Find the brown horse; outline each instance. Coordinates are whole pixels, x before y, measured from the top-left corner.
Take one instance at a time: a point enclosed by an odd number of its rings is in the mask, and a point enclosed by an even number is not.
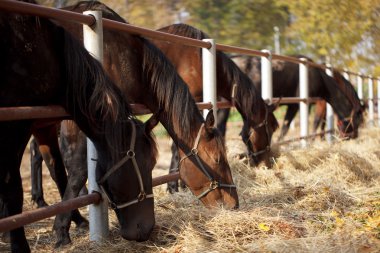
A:
[[[350,101],[353,106],[352,113],[358,113],[362,115],[364,113],[365,107],[360,102],[360,100],[351,82],[344,77],[339,71],[335,70],[333,72],[333,77],[337,84],[340,89],[344,91],[347,95],[347,97]],[[323,101],[317,101],[315,105],[315,114],[313,124],[313,133],[316,133],[319,126],[320,125],[323,132],[325,126],[326,110],[326,103],[323,99]],[[358,135],[358,127],[354,127],[355,122],[351,121],[344,131],[345,132],[351,132],[350,138],[356,138]],[[342,125],[342,121],[338,121],[338,125]],[[342,138],[348,137],[341,134]],[[343,126],[339,126],[340,130]],[[362,123],[362,120],[358,123]]]
[[[356,105],[360,103],[354,90],[350,84],[345,82],[338,83],[331,77],[326,74],[321,68],[308,67],[309,87],[309,96],[322,98],[332,105],[334,111],[338,116],[338,125],[341,136],[345,138],[354,138],[357,134],[358,128],[362,120],[362,109]],[[281,60],[272,60],[273,92],[273,97],[297,97],[299,92],[298,83],[299,85],[299,68],[298,64],[288,62]],[[261,90],[261,60],[257,57],[245,56],[241,58],[235,57],[234,59],[245,73],[252,79],[257,89]],[[288,131],[290,124],[298,110],[299,104],[287,104],[287,110],[279,139],[281,141]],[[311,59],[298,54],[297,58],[305,58],[312,63]],[[354,104],[350,101],[355,101]]]
[[[221,51],[217,51],[216,61],[217,79],[217,94],[219,98],[224,98],[230,101],[234,101],[236,107],[242,116],[246,126],[242,131],[242,138],[247,147],[251,164],[255,165],[262,161],[269,165],[271,154],[270,149],[272,134],[277,129],[278,125],[277,121],[272,112],[273,108],[267,106],[261,97],[260,93],[256,90],[250,79]],[[156,40],[152,40],[155,45],[165,54],[176,68],[178,72],[188,85],[191,93],[196,101],[202,101],[202,72],[201,49],[179,44],[174,44]],[[185,24],[175,24],[159,29],[159,31],[192,38],[197,39],[204,39],[209,37],[205,33],[200,30]],[[234,88],[236,92],[234,99],[231,97]],[[171,171],[177,167],[172,166]]]
[[[180,149],[180,154],[182,161],[180,165],[180,176],[194,194],[208,207],[213,207],[222,204],[230,208],[238,208],[238,198],[228,162],[222,137],[213,126],[214,119],[211,111],[204,121],[187,87],[172,65],[162,53],[146,39],[126,33],[105,30],[103,34],[104,38],[104,65],[105,69],[132,103],[143,103],[152,111],[159,111],[159,119]],[[114,12],[106,6],[98,2],[82,2],[66,9],[80,13],[89,9],[102,11],[103,17],[121,22],[126,22]],[[78,38],[82,39],[82,27],[73,23],[62,22],[58,23]],[[70,216],[61,216],[58,223],[67,231],[70,224]],[[77,165],[86,161],[82,159],[74,161],[65,158],[67,170],[71,172],[70,164]],[[82,187],[77,187],[73,191],[77,195]],[[68,238],[68,233],[64,236]]]
[[[115,210],[119,221],[121,234],[130,239],[144,240],[148,237],[155,223],[153,199],[149,197],[130,208],[117,208],[123,204],[135,199],[142,191],[149,196],[152,192],[151,171],[155,164],[155,145],[149,133],[145,131],[145,127],[131,116],[131,109],[121,92],[106,75],[99,62],[93,59],[80,43],[64,30],[47,19],[10,13],[0,10],[0,17],[0,103],[0,107],[25,106],[41,106],[56,104],[63,106],[78,125],[94,143],[98,154],[96,171],[98,180],[114,203],[118,206]],[[23,153],[31,134],[33,120],[0,122],[0,205],[6,216],[22,213],[23,192],[19,167]],[[12,252],[30,252],[23,227],[10,231]],[[134,172],[131,161],[127,161],[112,173],[110,169],[125,157],[131,147],[131,143],[135,143],[134,148],[139,169]],[[139,174],[144,185],[142,190],[138,181]]]

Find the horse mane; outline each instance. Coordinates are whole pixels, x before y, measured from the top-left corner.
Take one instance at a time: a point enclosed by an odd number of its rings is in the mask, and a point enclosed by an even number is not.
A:
[[[250,78],[240,70],[240,69],[224,52],[217,50],[217,56],[218,72],[222,74],[225,79],[224,81],[232,86],[234,84],[238,85],[236,96],[236,103],[239,108],[246,118],[249,120],[258,117],[255,117],[260,111],[264,109],[265,104]],[[186,24],[175,24],[159,29],[159,31],[164,30],[164,31],[172,34],[191,38],[200,40],[205,39],[210,37],[207,34],[200,30],[196,28]]]
[[[343,84],[344,87],[342,87],[342,85],[339,85],[343,90],[344,93],[353,105],[355,111],[358,112],[362,110],[362,106],[361,105],[360,100],[357,93],[354,88],[351,82],[344,77],[339,71],[335,70],[333,72],[334,79],[338,82],[342,81],[341,82],[341,84]]]
[[[104,4],[98,1],[81,1],[74,5],[68,8],[68,10],[74,10],[81,9],[84,11],[89,10],[102,11],[102,14],[103,18],[111,19],[115,21],[126,23],[128,23],[127,21],[120,16],[114,11],[110,8]]]
[[[67,91],[67,106],[70,107],[73,113],[73,119],[77,118],[78,110],[82,114],[86,116],[90,124],[94,127],[98,134],[103,134],[107,136],[105,139],[109,148],[113,150],[122,150],[122,148],[128,147],[127,138],[124,137],[130,135],[130,125],[127,121],[131,120],[138,122],[132,115],[132,111],[124,95],[111,80],[102,68],[101,64],[90,55],[77,40],[62,28],[64,40],[64,47],[63,54],[65,62],[66,79],[69,84]],[[121,154],[115,154],[115,152],[111,152],[113,161],[119,159]],[[152,144],[156,144],[151,136],[147,136]]]

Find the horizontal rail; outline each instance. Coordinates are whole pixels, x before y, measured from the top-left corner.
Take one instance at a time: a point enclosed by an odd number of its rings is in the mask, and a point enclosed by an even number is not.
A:
[[[27,119],[63,119],[72,117],[67,113],[63,107],[55,105],[48,106],[34,106],[12,107],[4,107],[0,108],[0,121],[26,120]],[[130,104],[132,110],[135,115],[140,115],[153,113],[144,105],[142,104]],[[212,104],[209,102],[204,102],[200,103],[197,103],[198,108],[203,110],[204,109],[212,109]]]
[[[69,20],[73,22],[84,24],[91,26],[96,22],[94,17],[91,16],[64,10],[54,8],[46,7],[40,5],[29,3],[21,2],[10,0],[0,0],[0,9],[21,14],[31,15],[35,15],[41,17],[48,18],[52,18],[58,20],[66,21]]]
[[[162,40],[175,43],[180,43],[184,45],[203,48],[207,48],[207,49],[211,48],[211,43],[200,40],[190,38],[171,34],[139,27],[129,24],[123,23],[109,19],[103,18],[102,23],[103,21],[103,27],[113,30],[122,31],[137,35],[141,35],[150,38],[155,39]]]
[[[0,220],[0,232],[6,232],[25,225],[63,213],[82,207],[92,204],[99,203],[101,199],[101,195],[96,192],[90,194],[72,199],[60,202],[56,204],[29,211],[26,211],[20,214],[15,215],[4,218]]]
[[[99,203],[101,199],[101,195],[96,192],[87,195],[64,201],[48,206],[37,209],[36,210],[26,211],[20,214],[15,215],[0,219],[0,233],[9,231],[19,227],[45,219],[53,216],[86,206],[91,204],[95,204]],[[152,180],[153,187],[172,181],[179,179],[179,173],[177,172],[175,173],[158,177]]]
[[[0,108],[0,121],[26,120],[27,119],[54,119],[69,118],[72,116],[67,113],[63,107],[55,105],[48,106],[34,106],[12,107],[4,107]],[[287,97],[283,98],[273,98],[271,102],[276,103],[280,100],[280,104],[284,104],[304,102],[314,103],[322,98],[317,97],[306,99],[301,99],[297,97]],[[148,114],[152,113],[149,108],[142,104],[130,104],[132,110],[135,115],[139,115]],[[197,105],[200,110],[208,109],[208,110],[212,109],[212,104],[209,102],[198,102]],[[217,108],[221,109],[224,108],[228,108],[232,107],[232,103],[227,101],[217,102]]]
[[[153,178],[152,183],[153,187],[167,183],[173,181],[178,180],[180,177],[179,172],[175,172],[175,173],[170,174]]]

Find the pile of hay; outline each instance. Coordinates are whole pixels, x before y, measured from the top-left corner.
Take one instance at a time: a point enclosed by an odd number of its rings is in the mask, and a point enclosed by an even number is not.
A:
[[[342,142],[338,141],[332,145],[317,141],[306,149],[289,150],[277,148],[274,166],[270,169],[263,167],[249,167],[245,163],[234,158],[234,145],[240,145],[240,141],[228,142],[230,161],[240,200],[240,210],[230,211],[221,209],[209,210],[203,207],[188,190],[172,195],[166,193],[165,186],[155,187],[156,219],[156,227],[149,241],[141,243],[124,241],[118,234],[117,221],[111,210],[111,240],[100,245],[88,242],[88,233],[71,228],[73,244],[63,249],[64,252],[380,252],[380,129],[362,130],[360,139]],[[27,227],[28,239],[33,250],[37,252],[51,251],[55,239],[51,231],[51,219]]]

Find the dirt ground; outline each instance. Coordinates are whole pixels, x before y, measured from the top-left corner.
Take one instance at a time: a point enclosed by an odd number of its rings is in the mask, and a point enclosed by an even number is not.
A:
[[[167,194],[165,184],[155,188],[156,216],[157,227],[153,232],[151,240],[144,243],[128,242],[119,238],[117,219],[110,209],[110,240],[102,244],[89,243],[87,231],[77,230],[73,225],[70,231],[73,244],[54,251],[55,236],[52,231],[54,217],[26,226],[27,239],[33,252],[216,252],[380,252],[380,236],[380,186],[377,182],[380,174],[380,129],[364,130],[358,140],[346,142],[337,141],[331,146],[318,140],[306,150],[299,148],[297,144],[275,147],[277,153],[275,168],[253,168],[234,158],[236,154],[244,152],[245,148],[238,135],[242,126],[242,122],[230,122],[228,126],[227,139],[227,146],[230,163],[238,189],[241,207],[237,212],[222,210],[212,211],[205,209],[188,191],[173,195]],[[170,163],[170,137],[158,132],[159,159],[153,173],[154,177],[166,174]],[[24,210],[30,210],[37,207],[31,202],[29,150],[26,150],[22,163],[22,174],[24,190]],[[49,205],[60,201],[57,189],[45,166],[43,172],[44,195]],[[7,252],[9,247],[8,243],[0,242],[0,252]],[[297,129],[290,131],[290,137],[296,135]],[[87,216],[87,208],[82,208],[81,212]]]

